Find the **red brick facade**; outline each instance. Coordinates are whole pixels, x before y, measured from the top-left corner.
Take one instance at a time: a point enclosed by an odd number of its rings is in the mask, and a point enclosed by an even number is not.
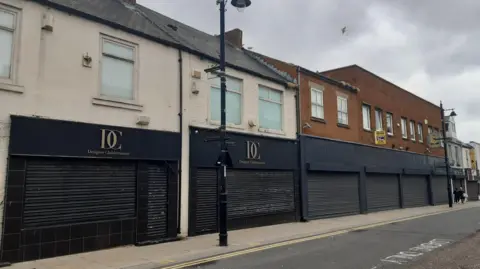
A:
[[[370,119],[373,131],[375,128],[375,108],[382,111],[383,126],[386,127],[386,112],[393,113],[393,136],[388,136],[386,147],[406,150],[418,153],[439,156],[443,156],[443,149],[429,149],[427,144],[428,126],[441,131],[440,107],[433,104],[393,84],[358,66],[354,65],[323,72],[321,73],[333,79],[344,81],[353,85],[357,86],[360,90],[357,95],[359,103],[359,108],[356,112],[355,120],[359,121],[359,143],[375,145],[373,132],[363,131],[362,104],[366,104],[370,105]],[[408,135],[407,139],[402,138],[401,121],[402,117],[407,119],[407,129]],[[415,121],[415,140],[411,140],[410,121]],[[423,142],[420,141],[417,128],[419,123],[422,124]]]
[[[428,127],[435,131],[441,129],[440,111],[439,107],[399,87],[356,65],[341,68],[324,72],[320,74],[300,67],[261,55],[262,59],[268,64],[296,79],[299,84],[300,100],[300,118],[302,133],[305,134],[371,145],[375,145],[374,131],[376,127],[375,118],[375,109],[382,112],[383,130],[387,127],[386,112],[393,114],[393,136],[388,135],[386,145],[381,146],[399,150],[404,150],[427,155],[443,156],[443,149],[430,149],[427,144]],[[312,88],[323,89],[324,119],[319,119],[312,116],[312,107],[311,92]],[[348,126],[338,124],[337,115],[337,96],[345,96],[348,101]],[[362,107],[366,103],[370,108],[371,131],[364,130],[363,125]],[[407,122],[407,138],[402,138],[401,118],[405,118]],[[414,121],[415,131],[415,140],[411,140],[410,121]],[[423,139],[419,139],[418,124],[421,124]]]

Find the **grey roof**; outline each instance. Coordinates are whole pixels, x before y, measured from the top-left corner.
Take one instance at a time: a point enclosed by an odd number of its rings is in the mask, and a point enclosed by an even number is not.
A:
[[[45,5],[92,20],[109,25],[116,28],[171,46],[196,54],[212,61],[218,62],[220,41],[218,36],[211,35],[188,26],[145,7],[138,4],[131,6],[119,0],[31,0]],[[226,56],[227,66],[234,68],[238,70],[248,72],[263,78],[284,84],[286,84],[286,79],[263,65],[248,55],[240,48],[236,48],[227,43],[226,50]]]

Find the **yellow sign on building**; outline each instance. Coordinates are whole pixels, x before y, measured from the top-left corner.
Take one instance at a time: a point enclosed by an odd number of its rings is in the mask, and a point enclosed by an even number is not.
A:
[[[378,145],[385,145],[387,141],[387,136],[385,131],[383,130],[378,130],[374,132],[375,138],[375,144]]]
[[[477,161],[475,152],[475,148],[469,150],[470,155],[471,167],[474,170],[478,169],[477,168]]]
[[[428,135],[427,140],[428,138],[428,144],[430,148],[440,148],[441,146],[441,140],[438,135],[431,133],[433,134]]]

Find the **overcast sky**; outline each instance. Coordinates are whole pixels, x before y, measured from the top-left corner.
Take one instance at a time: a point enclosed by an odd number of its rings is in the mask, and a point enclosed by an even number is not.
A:
[[[243,30],[245,47],[252,47],[255,51],[314,70],[321,71],[351,64],[357,64],[406,89],[423,98],[437,104],[442,100],[446,108],[455,108],[458,115],[456,119],[458,138],[466,142],[473,140],[480,142],[480,1],[475,0],[266,0],[252,0],[252,5],[241,14],[233,7],[228,5],[226,29],[239,28]],[[136,0],[141,4],[186,24],[211,34],[219,34],[219,14],[215,0]],[[347,26],[347,35],[342,35],[341,29]]]

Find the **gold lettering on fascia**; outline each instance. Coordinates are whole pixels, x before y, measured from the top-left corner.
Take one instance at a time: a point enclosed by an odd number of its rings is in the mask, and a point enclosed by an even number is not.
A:
[[[123,136],[123,132],[121,131],[110,129],[100,129],[101,133],[100,142],[100,150],[88,150],[88,153],[99,156],[100,155],[108,155],[127,156],[131,153],[122,152],[122,148],[121,137]]]
[[[240,160],[239,163],[244,164],[259,164],[261,165],[266,163],[262,161],[261,162],[260,144],[259,142],[251,141],[246,141],[246,160]]]

